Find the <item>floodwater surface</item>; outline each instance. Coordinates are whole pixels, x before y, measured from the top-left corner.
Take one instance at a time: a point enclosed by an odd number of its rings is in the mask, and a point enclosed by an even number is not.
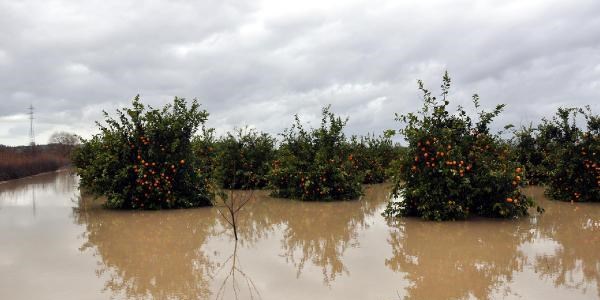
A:
[[[573,204],[546,200],[540,187],[526,189],[547,212],[516,220],[473,219],[468,221],[435,223],[412,218],[388,221],[380,215],[387,201],[389,185],[367,185],[364,197],[357,201],[326,203],[313,203],[270,198],[267,192],[255,191],[251,202],[240,212],[240,241],[235,242],[232,232],[214,208],[162,211],[118,211],[103,209],[99,198],[81,197],[77,188],[77,177],[64,171],[0,184],[0,299],[428,299],[600,299],[600,204]]]

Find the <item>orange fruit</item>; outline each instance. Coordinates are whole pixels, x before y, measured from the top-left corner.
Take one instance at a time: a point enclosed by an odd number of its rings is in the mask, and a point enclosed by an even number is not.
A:
[[[511,203],[513,202],[513,199],[511,198],[506,198],[506,202]]]

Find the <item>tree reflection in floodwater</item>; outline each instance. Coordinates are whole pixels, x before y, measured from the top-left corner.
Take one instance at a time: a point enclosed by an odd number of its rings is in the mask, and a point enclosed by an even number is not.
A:
[[[269,198],[266,191],[257,191],[253,200],[240,212],[238,233],[240,238],[239,245],[235,242],[231,231],[213,208],[167,211],[118,211],[101,208],[102,199],[94,200],[88,197],[81,198],[73,213],[76,223],[85,226],[84,243],[80,250],[93,252],[99,259],[98,277],[106,277],[105,289],[115,295],[138,299],[162,299],[174,297],[179,299],[208,298],[212,294],[223,299],[225,295],[237,295],[240,290],[235,288],[240,282],[249,287],[247,295],[260,295],[250,278],[242,269],[237,254],[238,247],[245,246],[251,251],[254,245],[272,237],[281,238],[281,256],[296,269],[296,277],[300,277],[303,270],[308,263],[322,269],[324,284],[331,284],[341,273],[351,273],[343,263],[343,255],[346,250],[359,244],[358,237],[359,231],[369,226],[367,219],[371,216],[377,215],[387,196],[387,191],[379,186],[374,188],[367,188],[365,196],[360,200],[330,203],[311,203]],[[234,253],[226,259],[216,259],[223,251],[222,246],[202,247],[212,239],[230,235],[229,241],[234,244]],[[231,265],[221,285],[210,281],[218,276]],[[201,250],[211,247],[216,252],[207,254]]]
[[[490,221],[481,222],[477,221],[435,223],[411,219],[407,221],[401,220],[391,232],[389,242],[392,247],[393,256],[385,261],[386,266],[395,271],[407,272],[406,279],[411,283],[407,290],[407,299],[465,299],[471,297],[479,299],[487,299],[492,292],[511,293],[504,284],[512,280],[513,272],[522,270],[528,259],[517,247],[532,236],[527,227],[501,227]]]
[[[296,268],[296,276],[299,277],[308,262],[322,269],[324,283],[329,284],[342,274],[349,274],[350,270],[343,264],[343,255],[348,248],[359,246],[358,236],[359,231],[369,227],[367,219],[377,214],[382,205],[387,201],[389,191],[384,185],[366,186],[364,196],[357,200],[320,203],[296,201],[287,199],[271,199],[266,191],[262,191],[255,194],[255,199],[244,210],[239,219],[240,225],[238,230],[241,245],[252,244],[268,237],[276,232],[281,232],[281,248],[283,257]]]
[[[390,236],[388,242],[392,248],[392,256],[385,261],[386,266],[397,272],[405,272],[410,285],[406,291],[406,299],[465,299],[469,298],[488,299],[496,295],[517,297],[518,293],[510,290],[515,275],[530,270],[542,280],[550,279],[557,288],[575,289],[585,294],[591,287],[600,292],[600,207],[590,203],[571,205],[567,203],[546,200],[540,187],[529,187],[525,192],[534,197],[547,210],[543,215],[534,214],[530,217],[519,220],[502,220],[476,219],[467,221],[434,223],[412,218],[405,218],[391,221]]]
[[[58,195],[73,195],[73,189],[78,185],[78,178],[67,171],[60,171],[41,174],[29,177],[9,181],[0,183],[0,207],[12,205],[35,205],[36,195],[43,195],[47,194]],[[13,203],[18,200],[21,203]],[[52,203],[54,206],[56,203]],[[27,203],[22,202],[27,201]]]
[[[343,274],[350,275],[350,271],[343,262],[343,255],[349,247],[359,247],[358,233],[369,226],[367,218],[377,213],[377,209],[386,199],[384,189],[368,188],[361,199],[353,201],[315,204],[311,203],[299,203],[294,210],[283,209],[281,213],[285,217],[286,227],[283,234],[282,247],[284,257],[296,267],[298,278],[308,261],[321,268],[324,283],[328,285],[335,280],[337,276]]]
[[[595,203],[581,203],[571,204],[546,200],[545,205],[546,213],[535,220],[538,232],[536,236],[554,241],[559,245],[553,253],[535,256],[535,273],[539,273],[542,278],[548,278],[554,282],[555,286],[562,286],[582,290],[586,290],[593,286],[597,289],[599,299],[600,294],[600,207]],[[526,189],[528,193],[536,199],[545,199],[542,188],[534,187]]]
[[[152,212],[107,210],[100,207],[101,200],[81,199],[73,213],[75,222],[85,227],[83,251],[94,254],[98,261],[97,273],[107,291],[115,298],[146,299],[250,298],[267,298],[284,294],[290,287],[292,292],[322,297],[328,291],[337,296],[353,297],[341,291],[351,285],[367,284],[377,291],[410,299],[480,299],[521,297],[532,289],[554,298],[564,295],[597,295],[600,273],[600,206],[592,204],[572,204],[545,200],[539,187],[526,189],[546,208],[546,213],[517,220],[474,219],[467,221],[434,223],[412,218],[399,219],[388,223],[380,216],[388,197],[389,188],[383,184],[366,187],[366,195],[359,200],[325,203],[306,202],[270,198],[267,191],[254,191],[254,198],[240,211],[237,244],[232,232],[214,208]]]
[[[237,240],[235,243],[233,252],[217,269],[212,277],[213,278],[219,275],[219,273],[227,269],[227,273],[224,278],[217,291],[215,299],[261,299],[260,293],[251,277],[244,271],[237,252],[238,246]],[[229,297],[226,298],[228,290],[233,298]],[[238,280],[238,279],[242,281],[242,285]]]
[[[115,295],[122,295],[126,298],[137,299],[204,299],[211,296],[209,275],[216,266],[200,248],[211,234],[215,224],[215,218],[212,210],[200,209],[137,212],[108,210],[100,207],[99,201],[85,199],[80,201],[78,208],[74,209],[74,217],[76,222],[86,227],[85,242],[79,250],[84,251],[91,250],[100,259],[97,277],[106,276],[105,289]]]

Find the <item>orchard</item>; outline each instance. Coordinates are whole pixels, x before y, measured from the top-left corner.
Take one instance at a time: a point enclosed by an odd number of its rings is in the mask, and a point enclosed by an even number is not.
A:
[[[195,100],[190,103],[179,97],[159,110],[143,105],[138,96],[133,100],[132,107],[119,110],[114,118],[105,113],[105,122],[98,124],[100,132],[77,148],[73,155],[73,161],[86,192],[107,197],[106,206],[111,208],[144,209],[178,208],[211,205],[214,195],[221,189],[271,189],[272,196],[312,201],[351,200],[362,196],[362,184],[392,182],[392,199],[383,214],[391,217],[416,216],[429,220],[456,220],[476,216],[514,218],[527,215],[534,202],[521,193],[521,188],[528,184],[543,184],[551,198],[566,201],[600,201],[600,117],[592,114],[590,109],[560,108],[553,119],[512,131],[514,137],[507,139],[490,128],[494,119],[502,113],[504,106],[500,104],[490,111],[481,110],[478,95],[473,95],[474,115],[460,106],[454,113],[449,110],[450,77],[444,74],[440,97],[436,97],[419,82],[424,104],[419,112],[395,116],[404,125],[398,130],[386,130],[382,136],[352,136],[349,140],[343,132],[349,119],[343,119],[331,112],[329,107],[323,108],[320,127],[306,129],[297,115],[292,126],[281,134],[279,139],[253,129],[238,129],[221,137],[215,137],[215,129],[206,127],[207,114]],[[392,140],[397,132],[405,137],[404,146]]]

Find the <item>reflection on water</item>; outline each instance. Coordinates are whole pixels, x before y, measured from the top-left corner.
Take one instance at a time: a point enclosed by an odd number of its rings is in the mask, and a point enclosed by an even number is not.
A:
[[[12,181],[0,182],[0,208],[9,206],[12,207],[22,207],[29,206],[34,212],[36,204],[36,192],[39,197],[45,197],[52,198],[52,201],[44,201],[41,205],[51,205],[56,206],[64,204],[66,201],[70,201],[78,182],[76,176],[72,176],[68,171],[59,171],[61,172],[48,173]]]
[[[348,269],[344,264],[342,257],[347,249],[359,246],[358,235],[359,231],[368,228],[367,218],[378,214],[378,209],[386,198],[385,189],[377,188],[368,188],[362,201],[351,201],[320,203],[284,200],[285,199],[270,199],[264,191],[256,194],[257,199],[246,208],[247,214],[242,216],[240,230],[241,243],[249,242],[253,243],[269,237],[269,233],[277,232],[281,240],[281,251],[279,255],[296,268],[296,276],[300,277],[306,264],[311,264],[320,268],[323,276],[323,283],[328,284],[342,274],[350,274]]]
[[[0,184],[0,299],[250,299],[489,299],[508,298],[537,299],[596,299],[600,297],[600,204],[574,204],[546,201],[540,188],[527,189],[546,209],[546,213],[515,221],[480,219],[461,222],[434,223],[408,218],[387,222],[380,214],[385,205],[388,188],[384,185],[369,186],[362,200],[331,203],[313,203],[270,198],[265,190],[254,192],[255,198],[240,212],[239,240],[236,244],[230,229],[213,208],[150,212],[105,210],[100,205],[102,200],[78,195],[76,178],[67,172],[61,172]]]
[[[226,272],[225,277],[217,290],[215,299],[227,299],[231,298],[240,299],[261,299],[260,291],[259,291],[251,277],[246,273],[243,270],[242,264],[237,253],[238,243],[236,240],[233,252],[218,269],[214,275],[219,275],[220,272]]]
[[[473,220],[465,222],[441,223],[420,222],[415,220],[399,221],[397,229],[390,232],[390,243],[393,255],[385,261],[386,266],[396,271],[407,272],[406,278],[410,283],[406,296],[411,299],[464,299],[473,296],[478,299],[486,299],[494,292],[511,293],[506,283],[512,281],[512,273],[522,271],[528,259],[517,247],[522,243],[530,239],[532,234],[525,226],[503,226],[503,221],[494,222]]]
[[[535,270],[542,277],[553,281],[556,287],[565,287],[584,290],[596,290],[600,299],[600,206],[593,203],[579,203],[575,205],[549,205],[544,216],[537,218],[535,222],[536,238],[554,242],[555,247],[553,252],[535,256]],[[544,197],[542,189],[537,188],[528,190],[532,196],[539,199]]]
[[[105,284],[105,289],[126,298],[191,299],[204,299],[210,294],[209,289],[208,275],[214,267],[208,256],[200,249],[213,230],[215,219],[206,211],[182,210],[163,212],[125,212],[102,209],[98,202],[88,199],[79,203],[79,208],[74,209],[75,222],[85,226],[86,231],[84,238],[85,242],[79,250],[84,251],[90,250],[100,261],[99,267],[96,271],[99,275],[107,273],[108,279]]]

